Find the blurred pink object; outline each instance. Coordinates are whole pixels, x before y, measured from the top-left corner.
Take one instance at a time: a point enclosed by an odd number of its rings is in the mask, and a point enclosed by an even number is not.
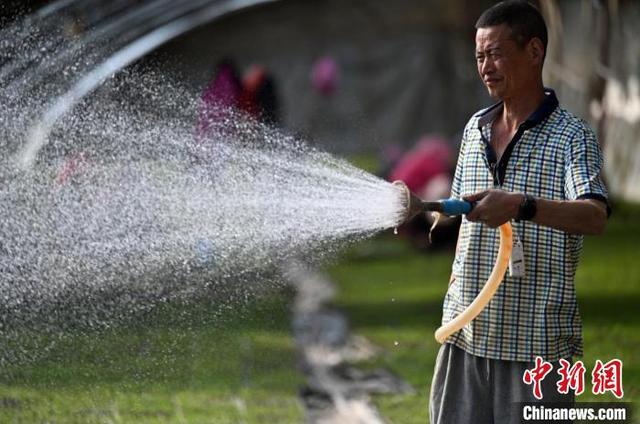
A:
[[[431,136],[425,136],[419,140],[415,147],[405,154],[400,160],[391,172],[389,177],[390,181],[399,180],[404,181],[408,188],[413,192],[419,195],[429,192],[433,195],[433,190],[427,190],[431,181],[438,181],[438,186],[441,186],[443,179],[439,177],[449,176],[451,168],[453,156],[453,152],[447,142],[442,138]]]
[[[311,77],[312,86],[321,94],[327,96],[333,94],[337,88],[339,76],[339,70],[338,65],[334,59],[328,56],[325,56],[318,59],[314,64],[312,68]]]
[[[201,139],[212,133],[215,126],[223,124],[225,119],[231,117],[233,110],[238,107],[238,103],[242,88],[241,82],[233,64],[227,61],[223,61],[218,65],[215,76],[202,93],[198,113],[198,121],[196,131],[197,138]]]
[[[83,152],[79,152],[68,156],[65,158],[64,162],[60,168],[56,177],[56,183],[60,185],[64,184],[69,181],[73,179],[73,177],[79,174],[82,170],[87,165],[88,161],[87,155]]]

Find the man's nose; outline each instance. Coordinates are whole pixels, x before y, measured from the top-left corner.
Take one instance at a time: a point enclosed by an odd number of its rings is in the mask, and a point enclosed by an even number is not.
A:
[[[489,57],[485,57],[481,62],[479,65],[479,70],[481,75],[483,76],[489,73],[494,70],[494,65],[493,61]]]

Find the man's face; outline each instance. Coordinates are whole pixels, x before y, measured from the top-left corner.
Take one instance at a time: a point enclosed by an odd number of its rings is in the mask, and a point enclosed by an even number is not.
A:
[[[510,98],[516,96],[536,81],[535,77],[539,74],[526,47],[521,49],[512,38],[511,30],[506,24],[478,29],[476,35],[476,61],[479,74],[489,93],[492,97],[500,99]]]

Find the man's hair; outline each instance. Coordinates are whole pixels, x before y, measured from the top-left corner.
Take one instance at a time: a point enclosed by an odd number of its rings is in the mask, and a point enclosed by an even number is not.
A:
[[[538,38],[542,41],[544,48],[544,55],[546,56],[547,43],[548,39],[547,32],[547,28],[541,13],[531,4],[523,0],[507,0],[499,3],[486,10],[479,18],[475,26],[476,29],[497,26],[505,24],[511,29],[513,38],[517,45],[522,49],[532,38]]]

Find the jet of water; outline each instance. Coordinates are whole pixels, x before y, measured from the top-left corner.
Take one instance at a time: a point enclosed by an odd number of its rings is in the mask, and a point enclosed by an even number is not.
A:
[[[71,329],[100,329],[115,325],[164,304],[216,297],[221,309],[278,284],[278,269],[293,258],[319,265],[349,244],[400,224],[404,217],[403,190],[299,139],[233,111],[224,111],[205,137],[195,137],[194,122],[198,105],[198,97],[160,75],[131,70],[113,79],[75,111],[60,121],[50,144],[40,153],[38,164],[25,173],[18,170],[10,159],[0,163],[0,212],[4,218],[0,223],[0,340],[0,361],[15,362],[17,345],[34,334],[60,334]],[[28,357],[43,349],[22,349],[20,355]]]

